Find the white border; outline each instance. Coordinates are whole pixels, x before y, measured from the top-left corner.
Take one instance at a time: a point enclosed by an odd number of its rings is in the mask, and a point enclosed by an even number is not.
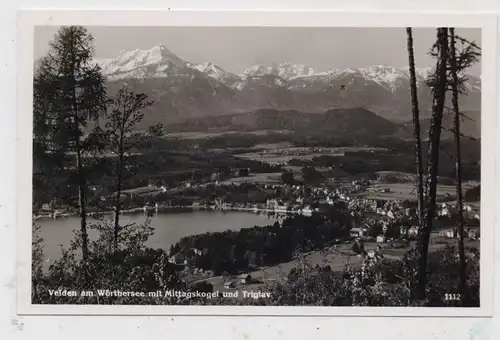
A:
[[[494,191],[496,180],[494,175],[495,161],[496,96],[497,92],[496,81],[497,17],[488,13],[472,14],[380,12],[286,11],[218,11],[101,10],[63,11],[44,10],[18,12],[18,132],[17,185],[18,195],[17,206],[18,248],[17,277],[17,291],[18,315],[48,314],[53,315],[208,315],[233,316],[253,315],[268,316],[427,316],[480,317],[492,316],[493,307],[494,241]],[[106,306],[84,305],[31,305],[31,247],[32,137],[32,84],[33,70],[32,63],[34,26],[41,25],[76,25],[91,26],[250,26],[289,27],[435,27],[442,26],[482,28],[482,119],[481,180],[483,184],[481,195],[481,267],[480,308],[424,308],[402,307],[290,307],[224,306]]]

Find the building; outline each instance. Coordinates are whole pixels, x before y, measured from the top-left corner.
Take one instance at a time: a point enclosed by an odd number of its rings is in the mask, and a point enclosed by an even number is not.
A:
[[[450,210],[446,204],[447,203],[443,203],[439,209],[437,214],[439,215],[437,216],[450,216],[451,214]]]
[[[252,278],[250,274],[240,274],[238,277],[240,283],[245,284],[250,284],[252,282]]]
[[[419,231],[417,226],[413,226],[408,229],[408,235],[411,236],[417,236]]]
[[[199,256],[203,255],[203,251],[199,249],[195,248],[192,248],[193,252],[195,255]]]
[[[213,172],[211,176],[211,180],[212,182],[216,182],[220,180],[220,174],[217,172]]]
[[[180,264],[184,264],[187,262],[183,254],[181,253],[177,253],[169,258],[169,262],[175,264],[179,265]]]
[[[236,285],[234,281],[228,281],[224,283],[224,288],[227,289],[234,288]]]
[[[268,199],[266,203],[267,207],[270,209],[276,209],[279,205],[279,204],[278,200],[274,199]]]
[[[474,240],[475,240],[479,239],[480,235],[480,233],[479,229],[468,229],[467,231],[467,235],[469,239]]]
[[[403,236],[414,237],[418,235],[418,228],[417,226],[413,226],[409,227],[404,226],[400,228],[400,235]]]
[[[356,228],[351,228],[350,232],[350,236],[353,237],[363,237],[366,230],[365,228],[360,228],[354,227]]]
[[[375,200],[370,200],[369,199],[368,204],[371,209],[371,210],[375,211],[377,209],[378,205],[377,201]]]
[[[304,207],[301,211],[301,213],[305,216],[310,216],[312,215],[312,211],[310,207],[311,206],[308,206]]]
[[[451,228],[453,229],[448,229],[446,232],[446,237],[449,238],[456,238],[458,234],[458,233],[456,228]]]

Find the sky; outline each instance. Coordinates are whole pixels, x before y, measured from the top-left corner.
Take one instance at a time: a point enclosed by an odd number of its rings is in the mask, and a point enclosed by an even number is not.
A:
[[[405,28],[362,28],[322,27],[318,28],[260,27],[128,27],[95,26],[87,28],[94,37],[94,46],[96,50],[96,58],[115,58],[122,51],[151,48],[156,45],[162,44],[183,60],[195,63],[211,62],[230,72],[240,74],[246,69],[256,64],[272,65],[287,62],[306,65],[320,72],[335,68],[339,69],[365,67],[376,65],[386,65],[396,67],[407,67],[408,63],[406,32]],[[413,32],[416,67],[435,66],[435,61],[427,54],[436,37],[436,28],[415,28]],[[54,26],[39,26],[35,28],[34,57],[38,59],[47,53],[49,43],[59,27]],[[474,41],[481,47],[481,30],[477,28],[457,28],[456,33],[467,39]],[[479,63],[469,71],[474,75],[480,76],[480,67]]]

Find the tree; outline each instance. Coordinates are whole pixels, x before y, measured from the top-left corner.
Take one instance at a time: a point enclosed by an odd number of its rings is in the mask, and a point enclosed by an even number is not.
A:
[[[481,190],[479,185],[466,190],[464,195],[465,200],[469,202],[475,202],[480,200],[480,192]]]
[[[417,87],[415,68],[413,45],[412,28],[408,27],[407,30],[407,45],[409,61],[409,66],[411,90],[412,110],[414,133],[414,140],[415,156],[417,171],[417,189],[418,209],[417,214],[420,225],[423,219],[423,173],[422,162],[421,139],[419,113]]]
[[[323,179],[323,174],[320,172],[315,168],[311,166],[306,166],[302,168],[302,174],[303,178],[306,183],[317,183],[322,181]]]
[[[425,300],[426,292],[427,259],[430,236],[432,229],[432,224],[436,209],[436,198],[439,162],[440,139],[447,84],[448,39],[448,28],[437,28],[437,40],[435,44],[437,51],[437,61],[435,75],[429,82],[431,88],[433,93],[433,104],[429,135],[429,143],[425,189],[425,196],[424,219],[419,231],[418,249],[416,298],[419,300]]]
[[[96,121],[106,108],[106,90],[100,68],[92,62],[94,51],[92,44],[93,38],[84,27],[76,26],[64,26],[58,31],[50,45],[48,55],[41,59],[36,71],[34,79],[34,138],[36,162],[40,170],[47,164],[60,170],[67,168],[71,173],[70,180],[71,184],[76,184],[78,195],[78,205],[81,222],[80,231],[81,248],[84,262],[88,257],[87,212],[87,177],[90,173],[88,167],[84,163],[84,156],[90,152],[95,151],[98,146],[95,142],[94,134],[89,132],[89,121]],[[70,165],[68,158],[76,157],[76,165]]]
[[[463,115],[460,111],[459,104],[459,95],[464,94],[467,90],[465,84],[468,79],[464,71],[477,62],[480,55],[480,49],[476,44],[456,35],[454,28],[450,28],[449,31],[449,53],[447,63],[446,91],[450,91],[452,95],[451,99],[453,115],[453,126],[451,130],[454,136],[455,179],[456,183],[457,207],[457,225],[459,240],[458,248],[460,261],[459,289],[462,297],[462,302],[467,302],[466,271],[466,262],[464,244],[463,196],[462,189],[462,176],[461,137],[463,136],[460,130],[460,122]],[[435,49],[430,54],[434,56],[439,55]],[[435,87],[435,78],[431,80],[431,85]],[[461,47],[457,48],[455,41],[459,41]]]
[[[466,268],[466,262],[464,244],[464,230],[463,207],[462,179],[461,170],[461,151],[460,112],[458,98],[460,90],[458,86],[466,80],[463,78],[459,80],[459,72],[465,68],[470,66],[473,62],[477,61],[477,55],[475,50],[466,51],[457,56],[455,41],[455,35],[454,28],[450,28],[450,55],[449,62],[452,79],[451,83],[452,93],[452,105],[454,113],[454,125],[453,129],[455,140],[455,166],[458,221],[458,226],[459,246],[458,246],[460,262],[459,279],[459,288],[463,301],[467,301]],[[467,61],[460,65],[461,70],[458,69],[458,63],[457,59]]]
[[[292,185],[294,182],[294,176],[293,172],[285,170],[284,170],[281,175],[281,180],[283,184],[285,184]]]
[[[128,90],[127,86],[123,86],[118,92],[115,98],[110,100],[111,110],[108,115],[102,137],[104,142],[111,153],[117,158],[114,164],[113,171],[115,188],[114,217],[114,250],[118,250],[120,228],[119,221],[119,217],[121,210],[121,199],[124,182],[129,179],[137,173],[137,164],[129,159],[129,153],[139,149],[147,147],[152,138],[161,136],[163,133],[163,128],[161,124],[151,125],[146,132],[137,131],[137,125],[143,120],[144,116],[143,110],[154,103],[148,100],[145,94],[137,94]]]

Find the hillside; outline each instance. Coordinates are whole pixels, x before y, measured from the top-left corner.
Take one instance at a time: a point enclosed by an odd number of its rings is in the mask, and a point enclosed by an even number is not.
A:
[[[481,111],[471,111],[473,110],[463,112],[463,115],[460,121],[460,130],[463,135],[467,137],[477,138],[481,137]],[[453,134],[452,130],[454,125],[454,116],[451,112],[447,112],[443,117],[443,121],[442,138],[446,139],[453,138]],[[425,118],[420,120],[422,134],[422,138],[427,138],[430,125],[430,118]],[[413,125],[412,121],[408,121],[400,125],[403,125],[404,129],[407,133],[411,134],[413,130]]]
[[[321,113],[305,113],[291,110],[283,111],[271,109],[262,109],[247,113],[243,113],[191,119],[181,123],[173,124],[167,127],[169,132],[202,131],[246,131],[269,130],[288,130],[298,132],[307,132],[311,134],[329,134],[337,136],[347,136],[363,134],[379,137],[392,135],[398,131],[398,125],[362,108],[350,108],[348,109],[334,109]]]

